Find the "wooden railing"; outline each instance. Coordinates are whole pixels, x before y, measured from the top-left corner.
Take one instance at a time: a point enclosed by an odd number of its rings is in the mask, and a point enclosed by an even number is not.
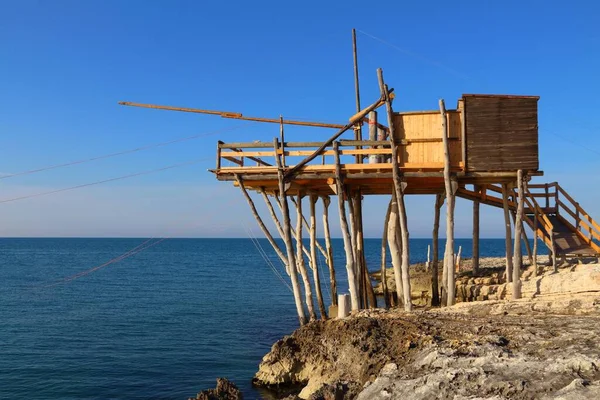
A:
[[[323,142],[281,142],[277,140],[270,142],[230,143],[218,142],[216,171],[225,172],[235,169],[243,168],[249,172],[259,172],[264,169],[269,170],[276,168],[275,155],[279,155],[284,167],[293,167],[295,163],[289,161],[301,161],[300,157],[304,158],[314,153],[314,149],[321,146]],[[364,170],[384,168],[392,168],[391,158],[392,152],[390,141],[356,140],[339,140],[339,156],[359,156],[362,163],[356,163],[354,157],[350,163],[344,165],[345,170]],[[306,171],[316,171],[330,169],[335,165],[334,159],[335,153],[333,143],[321,151],[315,161],[302,169]],[[399,155],[399,167],[406,170],[434,169],[442,171],[444,162],[412,162],[408,160],[404,160],[402,155]],[[398,147],[408,146],[414,143],[420,143],[439,142],[442,146],[441,139],[431,138],[401,140],[397,143]],[[462,163],[451,166],[454,170],[460,170]],[[227,161],[235,165],[227,166],[223,161]]]

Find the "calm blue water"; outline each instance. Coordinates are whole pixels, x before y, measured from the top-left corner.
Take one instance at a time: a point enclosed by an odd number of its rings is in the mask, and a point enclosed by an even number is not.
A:
[[[50,287],[42,287],[101,264],[122,254],[142,243],[145,239],[0,239],[0,399],[183,399],[213,385],[217,377],[224,376],[234,380],[251,400],[261,395],[251,388],[250,381],[261,359],[274,342],[298,326],[292,297],[249,239],[170,239],[134,256],[75,280]],[[481,241],[482,256],[503,256],[504,240],[491,239]],[[345,289],[342,240],[333,240],[340,291]],[[373,269],[378,269],[380,240],[370,239],[366,241],[367,260]],[[412,262],[425,260],[428,240],[411,239]],[[283,267],[273,254],[266,240],[259,240],[277,270],[283,275]],[[465,257],[470,256],[471,240],[457,240]]]

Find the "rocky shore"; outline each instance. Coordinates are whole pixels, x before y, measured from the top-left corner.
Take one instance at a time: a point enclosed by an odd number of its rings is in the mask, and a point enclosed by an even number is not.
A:
[[[255,385],[295,393],[287,398],[322,399],[527,399],[535,398],[562,399],[600,398],[600,347],[598,340],[600,321],[600,264],[564,267],[557,275],[547,271],[536,279],[527,278],[524,284],[524,298],[517,301],[493,300],[464,303],[445,309],[425,309],[408,314],[398,310],[364,310],[342,320],[317,321],[300,328],[276,343],[262,361],[254,380]]]

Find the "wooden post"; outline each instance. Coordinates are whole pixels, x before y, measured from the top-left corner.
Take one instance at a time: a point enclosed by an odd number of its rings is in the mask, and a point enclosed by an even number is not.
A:
[[[264,189],[265,188],[260,188],[260,192],[266,204],[277,230],[279,234],[282,239],[284,238],[284,234],[283,229],[279,220],[276,215],[272,205]],[[289,266],[287,262],[287,258],[283,259],[283,252],[280,256],[286,267],[286,271],[289,276],[291,273]]]
[[[402,275],[402,269],[401,250],[398,239],[398,210],[395,192],[392,192],[392,198],[390,202],[390,212],[387,235],[387,239],[391,257],[394,274],[394,278],[398,303],[404,303],[404,295]]]
[[[556,245],[554,237],[554,230],[550,230],[551,244],[551,250],[552,256],[551,260],[552,260],[553,271],[556,273],[558,272],[558,267],[556,249]]]
[[[310,318],[311,321],[316,320],[316,315],[313,303],[312,290],[305,263],[303,253],[302,230],[303,232],[302,215],[302,195],[300,190],[297,195],[296,206],[297,217],[296,232],[296,244],[297,252],[296,259],[299,271],[302,277],[305,291],[305,298]]]
[[[355,199],[354,197],[356,216],[356,229],[357,259],[360,263],[360,275],[362,278],[362,282],[364,301],[365,306],[367,306],[367,302],[370,308],[377,308],[377,301],[368,271],[364,251],[364,244],[363,223],[362,218],[363,214],[362,209],[362,194],[359,188],[355,193]]]
[[[538,246],[538,214],[537,207],[534,212],[534,216],[533,229],[534,233],[533,254],[533,259],[532,263],[534,268],[534,276],[538,276],[537,252]]]
[[[462,246],[459,246],[458,252],[456,256],[455,268],[455,272],[458,273],[460,272],[460,266],[461,258]]]
[[[352,195],[348,187],[344,187],[344,194],[348,204],[348,211],[350,235],[350,242],[352,247],[353,263],[354,272],[355,276],[358,300],[359,300],[359,308],[365,308],[365,303],[363,281],[361,274],[362,270],[361,267],[361,263],[357,256],[358,245],[357,244],[357,235],[356,228],[357,224],[356,219],[356,214],[352,197]]]
[[[505,236],[506,258],[506,282],[512,282],[512,272],[513,268],[512,261],[512,255],[511,244],[512,240],[511,235],[511,230],[510,213],[508,203],[508,184],[502,184],[503,205],[505,225]]]
[[[289,262],[275,241],[273,237],[265,225],[256,208],[253,201],[249,195],[245,187],[243,180],[236,173],[235,178],[251,209],[253,215],[257,221],[261,230],[275,251],[278,256],[282,261],[285,265]]]
[[[327,255],[326,250],[318,243],[320,242],[316,242],[316,246],[323,256],[323,257],[327,257]],[[308,229],[310,229],[310,225],[305,216],[302,216],[303,221],[303,225]],[[306,247],[304,247],[304,254],[308,257],[310,257],[309,253],[306,249]],[[295,205],[295,201],[292,197],[292,201]]]
[[[369,130],[369,141],[376,141],[378,134],[378,125],[377,111],[373,111],[369,113],[369,120],[368,124]],[[369,164],[375,164],[380,162],[380,155],[369,155]],[[376,146],[371,146],[372,149],[376,148]]]
[[[404,188],[400,178],[400,173],[398,149],[396,142],[394,127],[393,113],[389,91],[383,80],[383,73],[381,68],[377,69],[379,85],[382,97],[384,97],[388,122],[390,141],[392,152],[392,168],[394,188],[394,192],[396,195],[402,242],[402,277],[404,301],[404,307],[405,311],[412,311],[411,288],[409,270],[409,236],[407,222],[407,218],[404,200]]]
[[[328,210],[330,203],[330,199],[327,195],[322,197],[323,207],[323,227],[324,231],[325,241],[327,256],[326,258],[329,271],[330,280],[331,300],[333,305],[338,305],[337,298],[337,286],[336,279],[333,256],[333,251],[331,241],[329,224],[328,217]]]
[[[533,263],[532,258],[532,253],[531,246],[528,240],[527,234],[525,228],[521,229],[521,237],[525,244],[525,248],[528,256],[529,262],[531,264]],[[513,203],[517,205],[518,201],[517,195],[513,188]],[[513,222],[513,224],[516,224],[516,215],[517,211],[515,209],[511,214]],[[520,253],[519,258],[519,264],[522,268],[522,256]],[[525,183],[522,184],[525,185]]]
[[[333,145],[336,166],[335,173],[338,198],[338,203],[340,219],[340,225],[344,242],[344,247],[346,255],[346,268],[347,272],[349,289],[351,300],[351,306],[352,310],[359,310],[359,300],[356,285],[356,279],[354,269],[354,260],[350,235],[346,214],[344,197],[345,191],[343,187],[342,181],[340,160],[339,151],[339,142],[335,141]]]
[[[327,319],[327,314],[324,303],[321,288],[317,259],[316,240],[316,216],[315,207],[318,197],[312,193],[310,196],[310,228],[309,232],[310,236],[310,258],[313,275],[313,279],[320,313],[323,320]]]
[[[432,246],[428,245],[427,250],[427,254],[426,269],[425,267],[427,273],[428,272],[430,271],[431,262],[430,257],[431,247]]]
[[[287,253],[287,257],[295,302],[300,323],[302,325],[306,324],[307,320],[304,311],[297,274],[297,270],[295,256],[291,238],[291,225],[289,213],[289,209],[285,192],[285,188],[283,170],[279,156],[276,153],[275,157],[278,169],[278,178],[280,201],[282,208],[284,238],[284,242],[286,246]],[[277,137],[274,140],[274,146],[276,150],[278,148]]]
[[[473,201],[473,237],[472,258],[473,276],[477,276],[479,273],[479,249],[480,227],[479,217],[480,215],[480,205],[479,201]],[[474,191],[478,192],[482,189],[480,187],[476,186]]]
[[[447,272],[447,294],[446,305],[449,306],[453,305],[455,301],[455,270],[453,265],[454,255],[454,210],[455,198],[450,173],[450,160],[446,111],[444,100],[440,98],[439,103],[441,118],[442,138],[444,149],[444,176],[447,206],[446,242],[444,261],[444,267]]]
[[[521,298],[521,264],[522,260],[521,249],[521,232],[523,229],[522,223],[524,202],[523,177],[523,171],[519,169],[517,173],[518,197],[518,202],[516,215],[515,228],[514,249],[512,294],[512,298],[513,300]]]
[[[382,292],[384,299],[385,307],[388,308],[391,306],[387,282],[387,273],[386,262],[388,233],[389,221],[391,213],[392,207],[392,201],[390,201],[386,213],[384,223],[384,227],[382,236],[381,251],[381,278]]]
[[[440,306],[439,285],[438,286],[439,275],[438,263],[439,257],[439,238],[438,240],[439,230],[440,210],[444,200],[442,195],[438,194],[436,196],[434,216],[433,239],[433,256],[431,272],[432,274],[432,287],[431,306]],[[445,282],[442,286],[446,286]],[[443,294],[445,297],[446,293]]]
[[[357,43],[356,45],[356,33],[355,29],[352,29],[353,54],[354,68],[354,81],[355,85],[356,105],[356,110],[358,114],[361,111],[360,100],[359,75],[358,68]],[[361,121],[358,122],[355,128],[355,140],[362,140],[362,128]],[[356,163],[362,163],[362,155],[355,155]],[[360,148],[360,145],[355,148]]]
[[[286,166],[285,157],[285,142],[284,127],[283,118],[281,114],[280,117],[280,130],[281,150],[281,162],[282,166]],[[274,150],[277,152],[277,149]]]
[[[350,312],[351,308],[351,300],[349,295],[347,294],[340,294],[339,296],[338,307],[338,313],[337,318],[344,318],[348,316]]]

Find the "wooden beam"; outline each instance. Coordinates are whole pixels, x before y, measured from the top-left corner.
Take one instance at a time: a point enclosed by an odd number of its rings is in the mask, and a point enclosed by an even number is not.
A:
[[[400,178],[399,157],[397,147],[395,143],[395,133],[393,117],[393,111],[391,105],[390,93],[384,82],[382,69],[380,67],[377,71],[380,90],[382,97],[385,101],[387,115],[388,119],[390,142],[392,149],[392,168],[394,187],[394,192],[396,196],[400,226],[402,243],[402,286],[404,298],[404,307],[405,311],[412,311],[411,288],[409,270],[410,263],[409,258],[409,238],[407,222],[407,218],[404,200],[404,190]]]
[[[447,138],[448,137],[447,120],[444,100],[440,98],[439,105],[441,118],[442,136],[444,147],[444,178],[446,195],[447,207],[446,236],[446,243],[444,259],[444,268],[447,279],[447,286],[446,305],[449,306],[453,305],[455,301],[455,278],[454,257],[454,219],[455,197],[450,174],[450,155],[449,146]]]
[[[399,245],[398,230],[398,210],[395,192],[392,192],[392,198],[390,202],[391,207],[388,225],[387,237],[388,247],[389,247],[394,274],[394,278],[398,303],[403,303],[404,301],[402,274],[401,245]]]
[[[279,157],[276,157],[276,161],[278,167],[280,203],[282,207],[283,226],[284,236],[284,242],[286,246],[287,254],[287,260],[289,268],[296,308],[298,314],[300,325],[306,324],[307,320],[305,315],[302,301],[297,273],[297,269],[293,245],[292,246],[291,231],[291,225],[289,213],[289,209],[285,192],[285,188],[283,176],[283,171]],[[274,147],[278,148],[278,142],[276,138],[274,140]]]
[[[505,225],[505,236],[506,258],[506,282],[512,282],[512,275],[513,267],[512,258],[511,241],[512,243],[511,231],[510,212],[508,202],[509,189],[507,184],[502,184],[503,196],[503,205]]]
[[[356,112],[359,113],[361,109],[360,98],[359,76],[358,67],[358,60],[356,38],[356,32],[354,28],[352,31],[353,55],[354,77],[355,88],[356,104]],[[354,131],[355,131],[355,140],[362,140],[362,126],[360,122],[356,124]],[[358,154],[356,157],[356,163],[362,163],[362,158]]]
[[[473,276],[477,276],[479,273],[479,231],[480,225],[479,218],[480,204],[477,200],[473,202],[473,235],[472,260]],[[474,191],[478,192],[482,189],[476,186]]]
[[[392,307],[390,301],[387,280],[387,272],[386,258],[387,252],[388,230],[392,207],[392,202],[390,199],[387,209],[384,222],[384,227],[382,236],[381,249],[381,276],[382,294],[384,298],[385,309]]]
[[[516,213],[515,229],[513,271],[512,294],[512,300],[521,299],[521,269],[522,265],[521,244],[521,233],[523,229],[522,221],[523,217],[524,194],[523,185],[523,171],[518,169],[518,177],[517,181],[518,189],[518,205]]]
[[[337,297],[337,285],[334,264],[333,251],[331,241],[329,222],[329,215],[328,211],[330,203],[331,202],[329,196],[322,196],[323,210],[323,226],[327,255],[326,259],[329,270],[330,282],[331,300],[333,305],[338,306]]]
[[[438,267],[439,255],[439,232],[440,210],[444,202],[444,196],[439,194],[435,197],[434,222],[432,235],[433,239],[433,257],[431,270],[432,276],[432,289],[431,306],[440,306],[439,286],[438,284],[439,278],[439,271]]]
[[[301,169],[307,164],[318,156],[324,150],[340,136],[349,129],[353,127],[356,121],[361,119],[370,112],[381,106],[383,103],[383,99],[380,98],[379,100],[372,104],[368,107],[351,118],[350,122],[342,128],[326,141],[322,143],[320,147],[316,150],[309,156],[300,162],[295,166],[289,170],[288,170],[284,177],[288,180],[292,177]]]
[[[305,300],[311,321],[317,320],[313,302],[312,289],[306,268],[302,250],[304,246],[302,240],[303,235],[302,208],[302,194],[297,194],[296,207],[297,218],[296,229],[296,247],[297,251],[296,258],[297,264],[303,281],[305,296]]]
[[[310,196],[310,227],[309,231],[310,239],[310,260],[313,273],[313,277],[319,310],[321,315],[321,319],[325,320],[328,318],[323,299],[322,293],[317,259],[316,240],[316,216],[315,207],[318,197],[312,194]]]
[[[349,230],[344,201],[344,192],[341,173],[341,169],[339,155],[337,152],[339,144],[334,141],[334,145],[336,168],[336,180],[338,191],[338,202],[340,221],[340,225],[344,242],[344,246],[346,257],[346,266],[351,303],[351,307],[353,311],[359,309],[359,300],[356,285],[356,279],[354,269],[354,260]]]

